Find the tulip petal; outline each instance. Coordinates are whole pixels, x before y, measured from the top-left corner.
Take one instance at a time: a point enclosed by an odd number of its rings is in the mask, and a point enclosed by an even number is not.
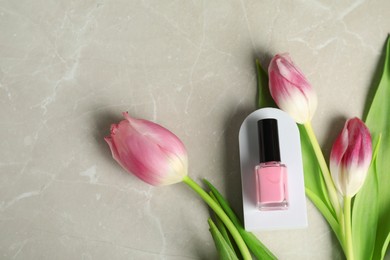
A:
[[[182,142],[172,133],[168,130],[152,122],[145,120],[131,118],[127,113],[123,113],[125,120],[111,126],[111,135],[105,138],[112,152],[113,157],[124,169],[140,178],[142,180],[152,185],[166,185],[180,182],[187,174],[188,162],[186,150]]]
[[[280,108],[290,114],[297,123],[303,124],[310,121],[317,107],[317,97],[309,82],[299,68],[295,66],[288,55],[289,54],[277,54],[271,61],[268,71],[269,71],[269,86],[271,95],[279,107]]]
[[[336,187],[342,195],[352,197],[357,193],[364,183],[371,160],[372,154],[372,148],[371,137],[368,129],[359,118],[348,119],[342,131],[336,139],[333,145],[330,157],[330,170]]]
[[[186,154],[186,150],[184,145],[180,139],[169,130],[159,125],[149,121],[140,119],[131,118],[126,111],[123,114],[127,120],[134,129],[136,131],[141,134],[146,135],[155,143],[162,147],[162,149],[175,154],[182,154],[182,155]]]
[[[280,74],[280,76],[289,82],[293,85],[295,85],[301,89],[304,90],[309,89],[311,88],[306,78],[299,68],[295,66],[288,54],[283,54],[279,55],[276,55],[276,65]]]
[[[109,137],[105,137],[104,139],[107,143],[109,146],[112,153],[113,158],[116,160],[120,159],[119,158],[119,155],[116,148],[111,136],[107,136]]]

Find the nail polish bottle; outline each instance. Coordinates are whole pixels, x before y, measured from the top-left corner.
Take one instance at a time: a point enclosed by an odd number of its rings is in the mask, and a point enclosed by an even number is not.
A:
[[[257,123],[258,128],[259,154],[260,164],[255,167],[256,185],[256,199],[258,210],[283,210],[288,209],[288,192],[287,171],[287,167],[281,163],[280,156],[278,129],[277,120],[272,118],[259,120]]]

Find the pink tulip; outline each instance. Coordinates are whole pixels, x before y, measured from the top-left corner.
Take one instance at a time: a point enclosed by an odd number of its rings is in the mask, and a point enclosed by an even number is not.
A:
[[[252,259],[249,250],[235,225],[217,202],[193,180],[187,175],[188,169],[188,158],[186,150],[183,144],[179,138],[167,129],[155,123],[145,120],[131,118],[127,112],[123,113],[126,120],[122,120],[119,124],[111,124],[111,135],[104,138],[110,147],[113,157],[124,169],[140,178],[142,180],[152,185],[159,186],[173,184],[179,182],[183,182],[191,188],[195,192],[209,205],[224,224],[234,239],[244,259]]]
[[[294,65],[288,54],[277,54],[271,61],[268,69],[269,77],[269,86],[271,95],[278,106],[283,110],[292,116],[295,121],[301,125],[310,121],[317,107],[317,97],[312,87],[301,71]]]
[[[187,174],[188,168],[188,161],[187,152],[183,144],[179,138],[167,129],[155,123],[146,120],[131,118],[126,111],[123,114],[126,120],[122,120],[119,124],[111,124],[111,135],[104,138],[110,147],[113,157],[124,169],[140,178],[142,180],[152,185],[157,186],[167,185],[181,182]]]
[[[372,143],[369,130],[361,120],[357,118],[348,119],[342,131],[337,138],[332,148],[330,158],[330,169],[335,185],[340,193],[345,196],[352,197],[357,193],[364,183],[372,157]]]

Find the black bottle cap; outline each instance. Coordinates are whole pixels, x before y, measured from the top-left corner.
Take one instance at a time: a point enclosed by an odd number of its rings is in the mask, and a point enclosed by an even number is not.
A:
[[[268,119],[262,119],[257,122],[258,129],[259,149],[259,153],[260,163],[275,161],[280,162],[280,151],[279,147],[278,128],[277,120],[270,118]]]

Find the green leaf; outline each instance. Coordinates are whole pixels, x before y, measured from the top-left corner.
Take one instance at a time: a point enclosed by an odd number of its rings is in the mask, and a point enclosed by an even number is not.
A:
[[[209,229],[212,236],[220,258],[222,260],[238,260],[238,258],[233,250],[226,241],[220,232],[217,227],[211,219],[209,217],[208,221],[210,229]]]
[[[257,104],[259,108],[266,107],[277,107],[275,103],[270,94],[268,86],[268,78],[267,73],[262,67],[259,61],[257,59],[256,61],[257,79],[258,89],[257,87],[258,93],[258,99]]]
[[[204,179],[204,183],[208,186],[218,201],[222,208],[231,220],[236,227],[246,244],[250,250],[257,259],[270,260],[277,259],[268,248],[259,241],[256,236],[251,233],[246,231],[237,216],[231,208],[229,204],[215,187],[211,183]]]
[[[326,185],[314,151],[306,130],[304,126],[298,124],[300,134],[302,154],[303,165],[304,171],[304,175],[305,187],[314,193],[326,206],[328,210],[335,218],[331,204],[329,198],[327,194]]]
[[[339,225],[337,220],[329,210],[327,205],[312,191],[308,188],[305,189],[307,197],[313,202],[313,203],[322,214],[329,224],[334,232],[339,241],[341,246],[343,246],[342,239],[342,233],[340,229],[340,225]]]
[[[306,130],[303,125],[298,125],[300,132],[301,145],[304,174],[305,188],[307,196],[322,214],[327,221],[334,232],[339,241],[341,246],[343,246],[342,239],[342,233],[334,211],[328,196],[327,191],[326,185],[316,156]]]
[[[380,138],[375,147],[373,158],[369,172],[365,182],[363,186],[354,199],[352,214],[352,236],[354,255],[355,259],[360,260],[372,259],[376,239],[378,216],[378,183],[377,174],[375,167],[377,160],[377,153],[380,146]]]
[[[215,219],[215,223],[225,240],[231,248],[235,251],[236,251],[233,245],[229,236],[229,234],[225,226],[219,217],[215,214],[214,215]],[[220,205],[218,201],[212,192],[209,192],[210,195],[214,201]],[[237,252],[236,253],[237,255]]]
[[[390,176],[389,172],[390,166],[390,140],[390,69],[390,35],[387,39],[385,59],[381,78],[365,120],[367,125],[371,132],[373,143],[377,143],[380,135],[381,135],[383,145],[379,148],[375,169],[378,179],[378,201],[379,205],[378,214],[378,227],[376,236],[376,240],[373,259],[383,259],[384,255],[383,251],[386,252],[389,240],[390,226],[390,190],[388,186],[390,182]]]
[[[381,259],[385,259],[384,258],[386,255],[387,250],[390,240],[390,232],[387,237],[388,238],[386,238],[381,251]]]

